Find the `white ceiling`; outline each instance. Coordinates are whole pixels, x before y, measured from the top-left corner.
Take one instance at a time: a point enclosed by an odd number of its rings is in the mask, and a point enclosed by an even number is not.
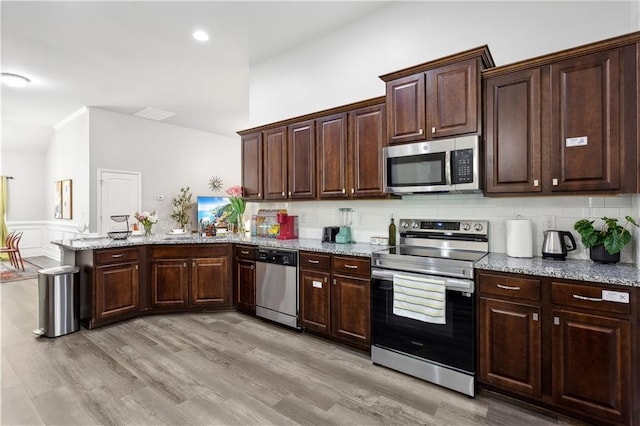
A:
[[[387,1],[269,2],[149,2],[145,1],[65,2],[52,1],[40,2],[4,1],[0,2],[1,22],[1,71],[25,75],[33,81],[26,89],[16,89],[2,86],[2,150],[45,151],[54,125],[85,105],[130,114],[150,106],[177,113],[163,122],[230,136],[248,125],[249,65],[262,61],[386,6]],[[210,32],[211,41],[199,44],[190,36],[196,28]]]

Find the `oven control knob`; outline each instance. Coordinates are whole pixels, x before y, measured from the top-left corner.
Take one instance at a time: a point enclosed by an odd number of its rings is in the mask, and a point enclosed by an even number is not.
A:
[[[468,223],[463,223],[462,227],[464,231],[469,231],[471,229],[471,225]]]
[[[478,223],[476,225],[475,223],[474,229],[479,232],[483,230],[483,228],[482,224]]]
[[[403,221],[401,225],[403,229],[404,227],[405,229],[409,227],[409,225],[405,220],[404,223]]]
[[[419,228],[419,224],[418,222],[414,222],[412,225],[413,230],[414,229],[418,229]]]

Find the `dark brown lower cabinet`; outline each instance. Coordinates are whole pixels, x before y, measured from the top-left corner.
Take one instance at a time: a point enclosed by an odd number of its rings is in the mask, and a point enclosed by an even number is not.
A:
[[[343,256],[306,252],[301,251],[299,256],[300,316],[301,325],[304,329],[362,349],[369,350],[371,341],[370,336],[370,258]]]
[[[140,256],[137,248],[118,248],[79,252],[76,256],[76,264],[80,267],[82,284],[81,288],[81,318],[84,325],[88,328],[93,328],[130,318],[138,315],[141,307],[140,300]]]
[[[231,248],[228,244],[201,245],[178,245],[158,246],[150,248],[150,283],[151,305],[152,309],[201,309],[232,307],[232,295],[230,278],[233,273],[230,269]]]
[[[638,327],[640,296],[637,288],[494,272],[478,271],[477,276],[479,287],[479,380],[481,386],[596,424],[637,425],[640,421],[640,373],[639,368],[640,336]]]
[[[481,297],[480,302],[481,322],[482,326],[479,338],[479,344],[481,353],[479,374],[482,381],[507,388],[513,391],[526,395],[539,397],[541,393],[541,330],[539,318],[540,314],[540,307]]]
[[[255,259],[256,255],[254,247],[246,246],[236,246],[234,251],[235,253],[235,298],[236,309],[243,312],[251,314],[255,314],[256,289],[255,268]]]

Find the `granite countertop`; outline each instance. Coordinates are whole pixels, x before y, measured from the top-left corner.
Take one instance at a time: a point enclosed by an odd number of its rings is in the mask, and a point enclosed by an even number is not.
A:
[[[144,245],[199,244],[233,243],[267,247],[318,252],[343,255],[371,257],[373,251],[386,250],[387,246],[373,245],[366,243],[339,244],[322,242],[316,239],[279,240],[268,238],[231,235],[214,237],[157,235],[152,237],[133,236],[126,240],[114,240],[107,238],[93,238],[51,241],[64,250],[76,251]],[[635,287],[640,287],[640,270],[631,264],[601,264],[586,260],[569,259],[562,261],[544,259],[540,257],[528,258],[513,258],[501,253],[490,253],[475,264],[475,269],[541,276]]]
[[[342,255],[361,256],[370,257],[374,251],[386,249],[388,246],[374,245],[367,243],[355,243],[347,244],[325,243],[315,239],[305,239],[279,240],[272,238],[241,236],[234,235],[228,236],[205,237],[195,236],[157,236],[150,237],[132,236],[125,240],[114,240],[107,238],[93,238],[51,241],[64,250],[78,251],[144,245],[196,244],[208,244],[229,243],[253,245],[257,246],[328,253]]]
[[[615,264],[601,264],[588,260],[568,259],[564,261],[545,259],[540,257],[528,258],[514,258],[501,253],[490,253],[474,264],[477,269],[510,273],[515,273],[584,281],[603,283],[634,287],[640,287],[640,270],[632,264],[619,263]]]

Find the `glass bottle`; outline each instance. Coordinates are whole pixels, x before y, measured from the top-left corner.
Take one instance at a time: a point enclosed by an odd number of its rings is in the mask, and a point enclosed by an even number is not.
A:
[[[391,217],[391,222],[389,226],[388,244],[391,246],[395,246],[396,244],[396,224],[395,226],[393,215]]]

